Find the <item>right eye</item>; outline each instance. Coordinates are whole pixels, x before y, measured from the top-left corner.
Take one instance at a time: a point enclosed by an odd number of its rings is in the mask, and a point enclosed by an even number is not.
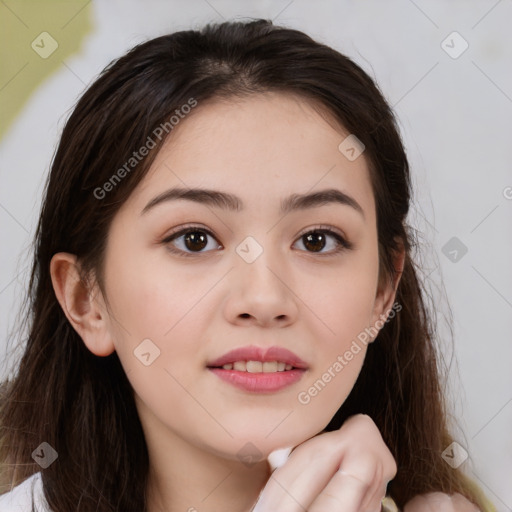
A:
[[[211,237],[216,240],[215,237],[211,231],[200,226],[187,226],[167,236],[162,242],[163,244],[167,245],[169,250],[173,253],[186,257],[221,248],[220,244],[210,244],[210,250],[202,250],[209,246],[208,237]],[[179,248],[175,248],[177,244]]]

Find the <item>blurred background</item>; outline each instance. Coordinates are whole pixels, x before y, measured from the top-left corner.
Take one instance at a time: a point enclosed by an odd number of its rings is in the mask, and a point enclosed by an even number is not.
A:
[[[0,79],[0,221],[0,381],[10,375],[23,346],[16,332],[17,314],[29,276],[32,237],[36,226],[44,183],[61,130],[76,100],[107,64],[138,43],[172,31],[199,28],[205,23],[231,19],[268,18],[279,24],[298,29],[348,55],[374,78],[396,113],[414,176],[415,198],[409,221],[421,239],[417,254],[427,287],[433,296],[442,353],[448,373],[446,385],[458,455],[465,471],[479,483],[500,512],[512,511],[512,157],[510,120],[512,116],[512,0],[442,1],[407,0],[383,1],[286,0],[264,1],[207,0],[168,1],[116,0],[71,1],[1,0],[0,5],[1,72]]]

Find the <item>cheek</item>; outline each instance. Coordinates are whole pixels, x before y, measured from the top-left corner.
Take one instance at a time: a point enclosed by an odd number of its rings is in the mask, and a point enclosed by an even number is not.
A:
[[[148,403],[156,400],[155,406],[167,408],[183,394],[183,390],[168,372],[174,373],[179,382],[187,382],[187,376],[183,374],[191,364],[202,364],[197,355],[196,338],[191,335],[191,322],[201,294],[205,294],[211,283],[197,275],[190,276],[175,272],[165,272],[166,267],[160,262],[152,261],[146,256],[140,257],[134,252],[123,258],[113,256],[106,266],[107,292],[112,311],[110,326],[115,348],[127,376],[136,392]],[[165,390],[164,397],[158,391]]]
[[[186,272],[170,272],[161,259],[157,261],[147,255],[140,257],[133,253],[129,257],[112,259],[108,275],[107,291],[112,309],[111,329],[115,340],[116,351],[129,381],[148,418],[156,417],[164,425],[186,432],[186,427],[204,415],[204,409],[190,397],[188,390],[193,388],[193,378],[203,363],[198,356],[198,346],[202,336],[193,336],[194,328],[201,329],[194,320],[200,308],[199,300],[213,284],[203,276]],[[175,414],[179,411],[178,420]]]
[[[369,327],[375,299],[378,275],[378,261],[369,254],[360,254],[349,263],[336,269],[331,276],[325,276],[315,283],[308,279],[308,289],[304,290],[308,305],[317,318],[321,320],[323,325],[322,331],[324,335],[320,338],[324,344],[325,352],[331,356],[333,350],[343,350],[350,345],[352,340],[358,336],[365,328]]]
[[[322,326],[313,337],[317,350],[316,364],[311,369],[310,376],[303,384],[297,399],[299,404],[312,415],[330,419],[349,394],[358,377],[365,358],[369,338],[368,334],[375,297],[378,274],[378,258],[369,251],[358,255],[350,263],[337,269],[335,274],[329,282],[318,288],[310,286],[309,298],[311,307],[322,321],[318,325]]]
[[[121,327],[122,339],[127,337],[128,333],[132,343],[139,342],[146,338],[155,338],[164,342],[179,330],[180,324],[189,314],[193,314],[194,308],[207,293],[212,284],[205,275],[191,270],[177,271],[165,262],[165,254],[153,259],[141,251],[140,255],[133,253],[124,258],[117,258],[113,256],[107,269],[107,292],[114,316],[114,328],[116,323]]]

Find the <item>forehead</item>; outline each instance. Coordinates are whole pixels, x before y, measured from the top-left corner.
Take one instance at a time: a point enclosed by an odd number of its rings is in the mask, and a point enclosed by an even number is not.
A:
[[[351,162],[339,149],[340,143],[350,134],[309,100],[290,94],[273,92],[232,99],[217,99],[199,104],[175,126],[156,158],[151,168],[135,192],[135,199],[141,201],[171,186],[198,187],[230,191],[244,198],[244,202],[255,206],[274,197],[277,201],[293,192],[300,193],[333,187],[350,192],[370,215],[373,209],[373,196],[367,164],[363,155]]]

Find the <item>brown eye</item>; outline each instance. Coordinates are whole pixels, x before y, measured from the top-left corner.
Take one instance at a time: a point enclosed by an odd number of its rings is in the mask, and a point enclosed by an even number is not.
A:
[[[305,248],[306,252],[315,253],[322,255],[334,254],[344,250],[352,249],[353,247],[352,243],[348,242],[338,233],[330,229],[316,229],[303,234],[299,239]],[[326,247],[331,250],[324,251],[325,246]],[[328,242],[331,240],[335,240],[332,242]]]
[[[184,237],[184,243],[187,249],[194,251],[197,250],[202,250],[207,244],[207,236],[203,232],[197,231],[189,231]]]
[[[322,250],[325,246],[326,242],[325,238],[325,234],[320,232],[313,232],[315,233],[308,234],[303,236],[304,242],[304,246],[314,252],[318,252]]]
[[[174,233],[170,235],[161,242],[164,244],[168,244],[168,248],[171,252],[186,256],[191,256],[205,252],[209,252],[220,247],[221,245],[210,242],[209,238],[216,239],[210,231],[203,228],[190,227],[182,229],[178,232]],[[209,249],[205,250],[209,245]]]

